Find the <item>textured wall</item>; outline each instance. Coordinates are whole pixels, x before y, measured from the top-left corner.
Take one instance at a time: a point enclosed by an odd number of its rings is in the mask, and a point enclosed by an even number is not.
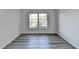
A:
[[[79,48],[79,10],[78,9],[74,9],[70,10],[72,9],[69,9],[65,10],[60,10],[59,15],[59,33],[63,35],[64,39],[65,37],[67,41],[68,41],[77,48]]]
[[[55,10],[51,9],[53,10],[48,9],[50,10],[46,9],[34,9],[28,10],[30,9],[23,9],[25,10],[21,10],[22,14],[22,22],[21,20],[22,24],[21,29],[21,33],[56,33],[56,27],[55,14]],[[48,29],[46,30],[38,30],[40,29],[36,30],[30,30],[28,27],[29,16],[28,18],[29,13],[47,13],[48,15]]]
[[[16,38],[20,33],[19,28],[20,30],[20,25],[19,27],[20,23],[20,10],[13,9],[15,10],[11,9],[7,9],[3,10],[5,9],[0,9],[0,48],[2,48],[8,44]]]

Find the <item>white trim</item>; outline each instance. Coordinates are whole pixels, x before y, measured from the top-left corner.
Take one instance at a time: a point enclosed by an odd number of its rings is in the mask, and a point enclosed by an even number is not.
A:
[[[64,41],[65,40],[75,47],[75,48],[79,48],[79,45],[76,45],[78,44],[73,41],[68,37],[64,35],[59,33],[58,35],[62,37],[63,39],[64,37]]]
[[[4,48],[14,40],[19,36],[22,34],[17,34],[19,35],[15,35],[17,36],[15,37],[11,40],[10,40],[6,43],[3,45],[1,46],[3,47],[0,47],[2,50]]]

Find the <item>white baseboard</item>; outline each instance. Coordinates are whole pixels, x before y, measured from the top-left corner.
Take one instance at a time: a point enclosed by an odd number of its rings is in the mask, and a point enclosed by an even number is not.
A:
[[[65,36],[65,35],[59,33],[58,35],[68,42],[73,46],[78,49],[79,49],[79,44],[78,46],[76,42],[75,44],[74,40],[73,42],[71,38],[70,40],[70,38]]]
[[[17,35],[13,38],[0,47],[0,49],[3,49],[4,48],[14,40],[19,36],[22,34],[19,34]]]

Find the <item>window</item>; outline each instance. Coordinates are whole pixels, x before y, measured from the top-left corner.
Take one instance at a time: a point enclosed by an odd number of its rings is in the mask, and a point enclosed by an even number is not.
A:
[[[40,12],[39,17],[39,28],[47,28],[47,14],[41,14]]]
[[[47,14],[45,13],[38,13],[40,14],[36,13],[37,14],[33,13],[31,14],[29,14],[29,28],[33,29],[38,28],[43,29],[47,29]]]
[[[29,14],[30,18],[29,16],[29,27],[32,28],[37,28],[38,26],[38,14]]]

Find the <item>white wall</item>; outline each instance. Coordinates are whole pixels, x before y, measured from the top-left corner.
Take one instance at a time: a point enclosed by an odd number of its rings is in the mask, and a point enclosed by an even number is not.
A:
[[[60,35],[66,40],[71,43],[71,44],[77,48],[79,48],[79,10],[74,9],[70,10],[72,9],[69,9],[65,10],[60,10],[59,13],[59,35]]]
[[[0,48],[2,48],[8,44],[12,41],[18,36],[20,35],[20,30],[19,32],[20,26],[20,18],[21,14],[20,16],[20,10],[13,9],[15,10],[12,9],[10,10],[11,9],[7,9],[3,10],[5,9],[0,9]]]
[[[25,10],[21,10],[22,14],[22,22],[21,20],[22,24],[21,29],[21,33],[56,33],[57,32],[56,29],[56,23],[55,14],[55,10],[51,9],[47,10],[48,9],[44,10],[46,9],[23,9]],[[29,16],[28,18],[29,14],[30,13],[47,13],[48,15],[48,29],[46,30],[38,30],[40,29],[34,30],[30,30],[28,26]]]

